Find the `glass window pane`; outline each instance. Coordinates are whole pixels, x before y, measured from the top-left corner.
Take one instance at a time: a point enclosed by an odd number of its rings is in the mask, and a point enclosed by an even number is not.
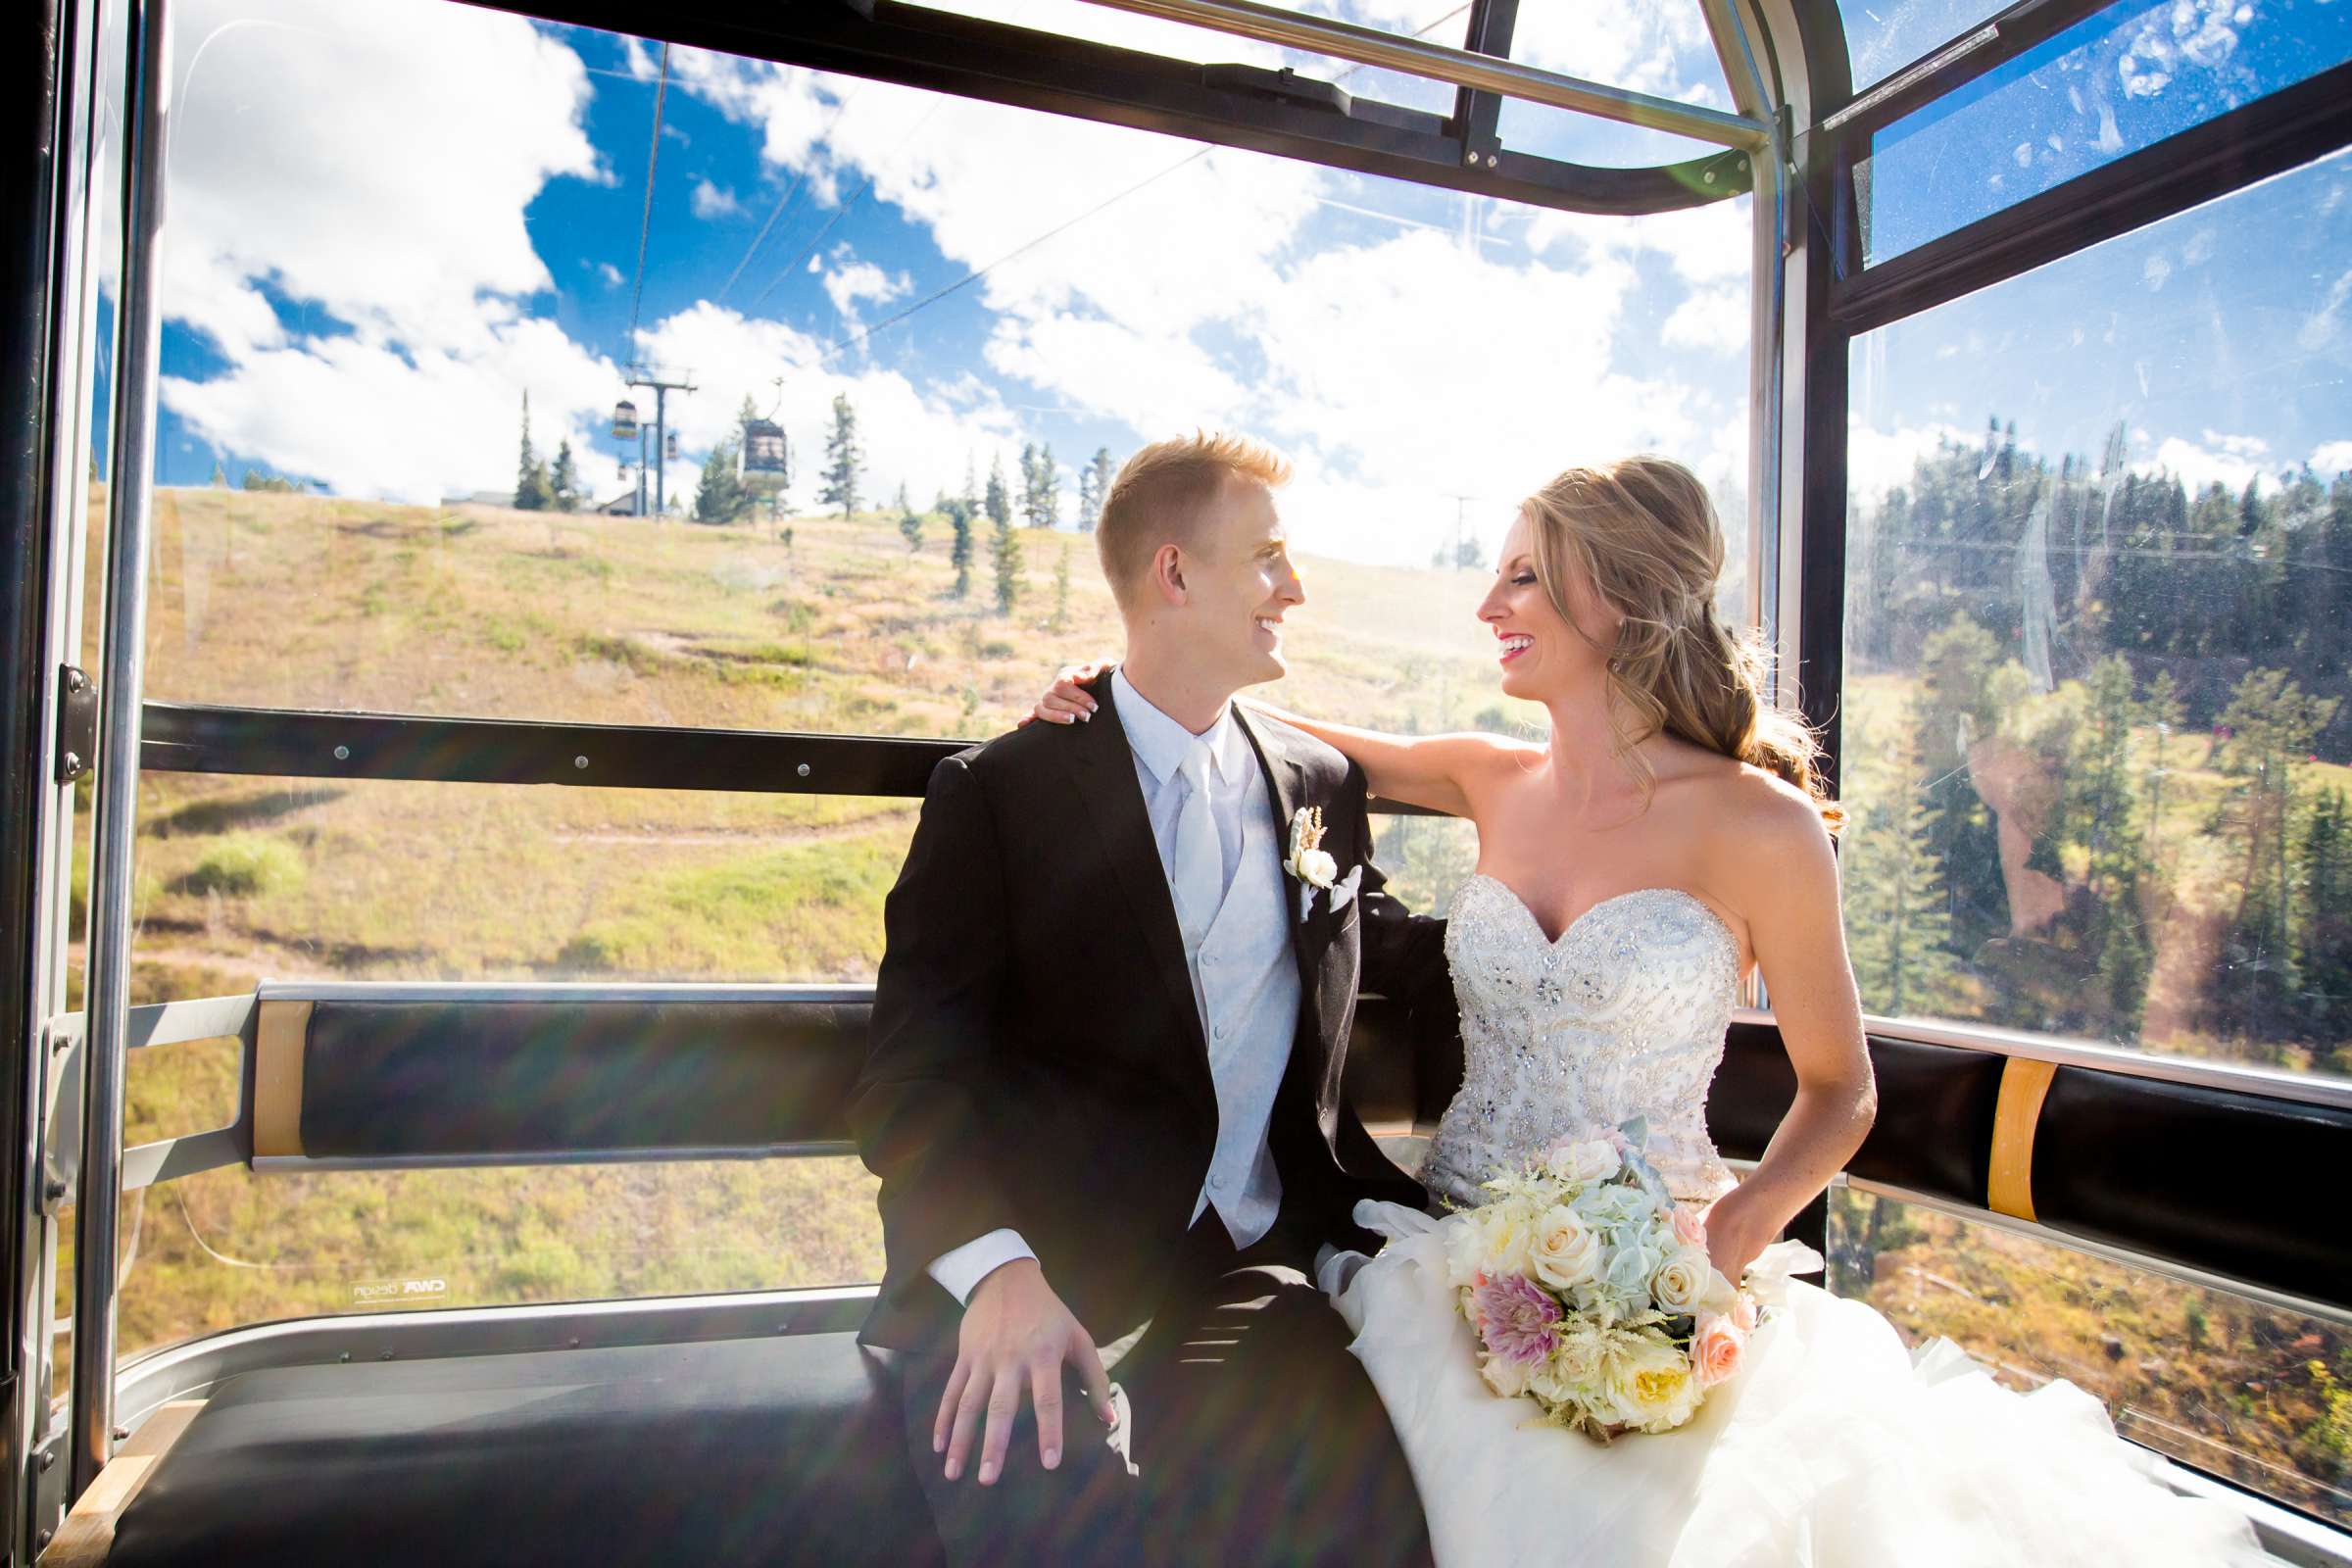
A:
[[[1407,653],[1441,660],[1464,691],[1493,677],[1473,615],[1488,559],[1521,498],[1567,465],[1660,449],[1690,460],[1738,526],[1746,459],[1745,203],[1619,224],[879,83],[674,49],[658,143],[653,134],[659,46],[466,6],[416,4],[401,12],[279,0],[302,24],[188,29],[175,134],[149,692],[162,701],[965,737],[1007,725],[1061,661],[1116,651],[1118,624],[1079,524],[1096,477],[1145,442],[1202,425],[1250,431],[1285,449],[1298,468],[1282,506],[1310,586],[1283,702],[1401,723],[1412,702],[1383,674]],[[792,473],[775,514],[735,464],[744,417],[782,426]],[[624,517],[657,412],[678,457],[653,457],[674,517]],[[854,508],[822,499],[839,397],[861,454]],[[1010,604],[1000,607],[991,473],[1003,474]],[[639,360],[696,388],[662,396],[625,382]],[[981,503],[959,569],[951,515],[968,491]],[[1434,4],[1361,15],[1399,31],[1445,13]],[[659,145],[641,291],[636,269],[649,151]],[[1024,527],[1024,452],[1035,452],[1037,517]],[[1711,56],[1692,23],[1660,38]],[[1130,19],[1071,0],[1069,10],[1106,27]],[[647,435],[611,435],[624,398]]]
[[[2110,8],[1877,133],[1856,180],[1866,263],[1883,261],[2352,58],[2352,9],[2325,0],[2273,0],[2256,9],[2227,0],[2137,0]]]
[[[2339,1326],[2081,1252],[2054,1243],[1839,1186],[1831,1196],[1828,1286],[1835,1294],[1869,1301],[1914,1345],[1940,1336],[1961,1345],[2006,1386],[2024,1393],[2062,1378],[2103,1400],[2120,1436],[2340,1526],[2352,1525],[2352,1489],[2346,1486],[2345,1455],[2352,1439],[2352,1341]]]
[[[2006,0],[1838,0],[1847,44],[1853,89],[1856,94],[1975,27],[2006,8]]]
[[[254,1175],[239,1166],[204,1172],[127,1194],[124,1208],[125,1254],[119,1300],[121,1351],[124,1358],[208,1333],[270,1320],[431,1307],[474,1307],[851,1284],[879,1280],[884,1260],[874,1180],[854,1156],[615,1165]]]
[[[1844,714],[1847,922],[1866,1005],[1873,1013],[1967,1019],[2178,1054],[2337,1073],[2352,1071],[2352,684],[2342,607],[2352,549],[2352,334],[2343,308],[2352,244],[2352,155],[2338,155],[1858,339],[1854,345]]]
[[[919,803],[906,800],[370,781],[299,781],[148,772],[142,776],[134,941],[137,1002],[237,993],[263,979],[702,979],[787,982],[870,982],[882,952],[882,906],[911,836]]]
[[[1515,20],[1511,56],[1521,63],[1600,83],[1729,112],[1734,109],[1700,6],[1691,3],[1644,4],[1612,1],[1601,5],[1523,5]],[[1721,150],[1716,145],[1509,98],[1501,107],[1497,134],[1512,151],[1600,167],[1646,167],[1706,157]]]

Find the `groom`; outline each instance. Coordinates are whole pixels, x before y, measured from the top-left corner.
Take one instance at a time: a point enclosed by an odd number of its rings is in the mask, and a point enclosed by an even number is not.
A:
[[[1303,600],[1273,500],[1288,464],[1244,439],[1199,436],[1146,447],[1122,467],[1102,506],[1097,542],[1127,631],[1124,663],[1090,687],[1100,709],[1086,724],[1030,726],[941,763],[888,909],[869,1057],[850,1108],[862,1158],[880,1177],[887,1273],[861,1339],[899,1352],[907,1444],[954,1563],[1426,1563],[1429,1555],[1417,1494],[1377,1395],[1347,1348],[1346,1326],[1306,1279],[1324,1246],[1375,1248],[1348,1217],[1359,1198],[1424,1202],[1341,1100],[1342,1066],[1359,980],[1397,990],[1436,973],[1438,922],[1406,916],[1370,864],[1363,775],[1320,741],[1231,703],[1236,690],[1282,676],[1281,617]]]

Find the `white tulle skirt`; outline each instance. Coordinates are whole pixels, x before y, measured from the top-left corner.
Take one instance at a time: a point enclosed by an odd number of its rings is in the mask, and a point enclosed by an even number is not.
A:
[[[2100,1403],[2063,1381],[2022,1396],[2001,1387],[1948,1341],[1909,1351],[1887,1320],[1867,1306],[1792,1281],[1786,1305],[1756,1335],[1740,1374],[1715,1390],[1690,1423],[1667,1435],[1624,1437],[1608,1446],[1539,1421],[1530,1402],[1495,1396],[1476,1373],[1473,1336],[1446,1282],[1442,1221],[1389,1203],[1361,1203],[1356,1219],[1392,1240],[1335,1298],[1410,1459],[1441,1568],[1887,1568],[1891,1565],[2011,1565],[2030,1568],[2271,1563],[2242,1518],[2221,1503],[2180,1496],[2154,1479],[2147,1456],[2116,1438]]]

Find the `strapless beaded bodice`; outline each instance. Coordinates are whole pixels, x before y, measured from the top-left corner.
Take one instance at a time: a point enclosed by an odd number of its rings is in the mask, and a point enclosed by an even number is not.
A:
[[[1707,1136],[1704,1111],[1708,1088],[1720,1062],[1739,982],[1739,948],[1722,919],[1694,896],[1675,889],[1642,889],[1596,904],[1555,941],[1547,941],[1533,913],[1505,884],[1480,872],[1464,881],[1451,904],[1446,945],[1460,1009],[1466,1062],[1463,1086],[1443,1116],[1421,1175],[1436,1197],[1468,1206],[1488,1198],[1479,1185],[1500,1169],[1513,1168],[1561,1135],[1646,1118],[1650,1159],[1679,1199],[1708,1201],[1734,1184]]]

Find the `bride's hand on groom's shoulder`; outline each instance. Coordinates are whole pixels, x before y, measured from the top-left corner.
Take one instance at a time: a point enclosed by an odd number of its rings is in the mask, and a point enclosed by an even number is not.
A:
[[[993,1485],[1004,1467],[1011,1430],[1025,1396],[1034,1401],[1040,1461],[1048,1469],[1057,1468],[1063,1449],[1063,1365],[1073,1366],[1097,1416],[1106,1427],[1115,1424],[1108,1378],[1092,1338],[1048,1284],[1035,1258],[1020,1258],[995,1269],[971,1291],[959,1331],[958,1353],[935,1418],[933,1452],[946,1454],[944,1475],[953,1482],[962,1475],[975,1431],[985,1421],[977,1478],[981,1485]]]
[[[1089,720],[1097,707],[1096,701],[1083,690],[1084,683],[1092,681],[1111,667],[1111,662],[1100,660],[1063,667],[1030,713],[1017,720],[1020,727],[1040,719],[1050,722],[1067,724]]]

